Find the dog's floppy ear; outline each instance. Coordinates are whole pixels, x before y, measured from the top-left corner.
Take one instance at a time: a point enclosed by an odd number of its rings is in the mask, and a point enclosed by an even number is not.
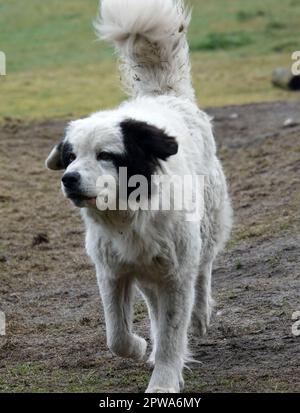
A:
[[[150,158],[157,158],[164,160],[173,155],[177,154],[178,150],[178,145],[175,138],[170,136],[163,130],[144,122],[131,119],[127,119],[120,123],[126,147],[130,147],[131,149],[135,146],[141,148],[146,156]]]
[[[63,142],[62,140],[59,144],[54,147],[47,159],[45,165],[46,163],[46,167],[51,170],[60,170],[64,169],[62,161],[62,152]]]

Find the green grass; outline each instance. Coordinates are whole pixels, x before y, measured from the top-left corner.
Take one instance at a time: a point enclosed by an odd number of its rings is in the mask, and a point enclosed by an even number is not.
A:
[[[251,43],[251,38],[242,32],[234,32],[230,33],[210,33],[204,37],[204,38],[197,42],[191,42],[191,51],[212,50],[225,50],[237,48],[247,45]]]
[[[266,14],[266,12],[260,9],[258,9],[256,10],[246,11],[242,10],[238,11],[236,15],[238,21],[243,22],[249,21],[259,17],[264,17]]]
[[[27,118],[80,116],[95,110],[115,106],[124,96],[120,88],[115,58],[110,47],[95,40],[92,23],[96,15],[98,0],[50,0],[46,1],[34,0],[26,0],[26,5],[18,0],[0,1],[0,49],[7,54],[7,77],[0,77],[0,118],[5,116]],[[195,86],[201,105],[210,105],[235,104],[282,99],[299,99],[299,94],[278,90],[272,87],[270,80],[272,70],[278,66],[291,66],[291,53],[299,48],[300,28],[300,2],[295,0],[252,0],[248,2],[241,0],[216,0],[209,2],[202,0],[194,0],[189,2],[193,7],[193,18],[189,33]]]
[[[55,392],[72,393],[89,393],[110,392],[120,388],[124,389],[124,386],[130,388],[135,388],[141,392],[145,390],[150,377],[150,372],[141,373],[138,371],[134,371],[129,375],[120,371],[110,367],[100,366],[94,369],[89,369],[59,368],[61,369],[54,368],[44,363],[34,362],[29,362],[25,363],[17,363],[12,366],[2,370],[0,373],[0,393],[8,392],[13,393],[25,393]]]

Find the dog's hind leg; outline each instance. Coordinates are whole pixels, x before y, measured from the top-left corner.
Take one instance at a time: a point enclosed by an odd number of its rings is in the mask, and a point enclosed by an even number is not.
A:
[[[201,265],[199,275],[196,281],[195,290],[195,300],[192,317],[192,327],[195,333],[197,333],[201,335],[205,335],[209,326],[214,302],[212,298],[211,291],[212,265],[212,261]]]
[[[107,343],[109,348],[114,354],[122,357],[138,359],[143,359],[146,352],[147,345],[146,340],[132,333],[132,318],[133,306],[134,286],[131,280],[127,279],[107,279],[99,278],[99,285],[104,309],[107,335]]]

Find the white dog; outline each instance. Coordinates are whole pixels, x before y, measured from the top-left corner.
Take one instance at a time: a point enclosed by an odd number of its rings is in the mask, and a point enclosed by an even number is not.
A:
[[[63,141],[53,149],[46,162],[48,169],[65,171],[62,180],[63,193],[81,209],[86,228],[86,250],[95,264],[105,315],[108,347],[116,355],[140,360],[144,358],[147,345],[145,339],[132,332],[132,317],[134,293],[136,286],[147,302],[151,323],[153,349],[149,360],[155,365],[147,392],[179,392],[184,383],[182,373],[184,365],[189,359],[187,333],[192,320],[203,335],[209,324],[212,309],[211,286],[212,263],[228,238],[231,226],[231,209],[226,182],[216,151],[210,120],[197,106],[190,76],[189,54],[186,33],[190,18],[181,0],[103,0],[96,27],[100,37],[114,43],[121,57],[124,82],[132,97],[115,110],[100,112],[70,123]],[[152,175],[185,176],[205,176],[204,199],[204,212],[197,222],[188,222],[184,211],[107,210],[101,212],[97,207],[97,179],[107,174],[118,180],[120,167],[127,168],[128,179],[140,174],[149,181]]]

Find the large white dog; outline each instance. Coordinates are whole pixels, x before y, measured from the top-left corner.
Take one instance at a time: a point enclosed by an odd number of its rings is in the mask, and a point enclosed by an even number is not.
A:
[[[150,314],[153,349],[149,359],[155,366],[146,392],[179,392],[184,383],[182,373],[184,365],[190,358],[187,335],[192,320],[200,333],[205,333],[210,320],[212,308],[211,279],[213,261],[228,239],[231,226],[231,209],[226,182],[216,151],[210,120],[197,106],[190,76],[189,52],[186,33],[190,18],[181,0],[103,0],[96,28],[100,37],[114,43],[122,59],[121,73],[132,98],[115,110],[96,113],[85,119],[70,122],[64,140],[53,149],[46,163],[50,170],[63,170],[62,187],[64,194],[81,209],[86,228],[86,250],[95,264],[105,315],[108,346],[115,355],[141,360],[146,356],[146,340],[132,332],[132,314],[135,288],[139,289],[146,301]],[[127,168],[128,179],[140,174],[149,181],[153,175],[182,176],[205,176],[203,215],[195,222],[188,222],[185,210],[116,210],[99,211],[97,179],[105,175],[120,180],[119,168]],[[153,195],[156,189],[150,186],[148,197]]]

